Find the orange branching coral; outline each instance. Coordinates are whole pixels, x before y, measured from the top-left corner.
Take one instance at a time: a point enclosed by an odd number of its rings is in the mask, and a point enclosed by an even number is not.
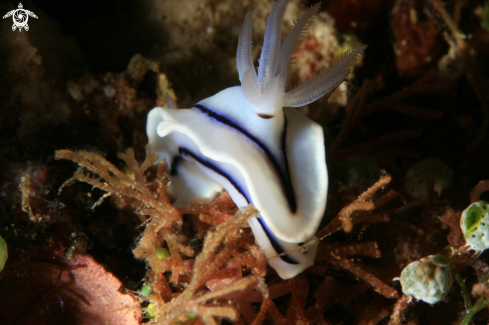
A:
[[[316,299],[316,303],[308,312],[315,315],[316,319],[323,321],[316,321],[317,323],[324,324],[323,313],[331,306],[338,302],[345,304],[349,303],[353,298],[360,295],[366,291],[369,287],[364,283],[359,283],[351,287],[347,290],[342,286],[338,282],[333,276],[326,276],[322,283],[314,294],[314,298]]]
[[[71,179],[61,186],[60,190],[75,181],[85,182],[106,192],[94,207],[110,196],[114,197],[118,206],[130,206],[139,216],[145,227],[137,247],[133,251],[136,257],[145,259],[149,267],[146,286],[152,290],[140,299],[147,302],[146,313],[152,323],[163,324],[185,323],[206,324],[218,324],[223,317],[239,324],[260,325],[269,317],[278,324],[327,324],[322,314],[329,305],[326,296],[328,292],[327,278],[316,295],[321,298],[318,305],[305,309],[305,303],[309,293],[309,283],[303,276],[268,286],[263,278],[267,272],[266,259],[249,231],[240,227],[250,217],[259,213],[252,206],[238,211],[227,193],[222,193],[211,202],[196,200],[190,207],[177,209],[171,205],[167,192],[168,172],[164,163],[159,164],[151,180],[147,179],[147,169],[158,159],[150,152],[142,164],[137,163],[132,148],[119,156],[127,165],[126,172],[121,171],[98,154],[82,151],[58,150],[55,158],[72,160],[80,166]],[[375,241],[343,246],[327,243],[321,243],[317,266],[310,271],[321,275],[326,266],[346,270],[372,287],[380,294],[389,298],[397,297],[397,292],[372,273],[372,267],[367,270],[351,261],[349,256],[360,255],[376,258],[382,255]],[[356,223],[389,222],[387,214],[375,212],[400,194],[391,189],[374,201],[373,196],[389,184],[391,176],[382,171],[380,180],[340,211],[335,219],[318,233],[318,237],[323,238],[341,229],[349,233]],[[184,244],[186,238],[183,234],[183,214],[194,216],[194,232],[206,238],[199,254],[193,260],[194,253],[193,249]],[[273,300],[291,293],[286,313],[284,316]],[[366,290],[366,284],[359,284],[358,288],[347,292],[362,292]],[[261,303],[259,309],[252,303]],[[300,249],[307,249],[308,242]]]
[[[222,193],[211,202],[199,199],[194,200],[191,206],[178,209],[183,214],[197,214],[200,221],[215,226],[227,221],[230,221],[237,211],[237,208],[232,199],[227,191]]]
[[[480,197],[484,192],[489,191],[489,180],[482,180],[471,190],[470,194],[471,204],[480,200]]]
[[[56,152],[56,159],[67,159],[75,162],[80,166],[74,175],[60,187],[60,191],[74,181],[85,182],[106,192],[93,207],[101,204],[102,200],[110,196],[117,197],[119,206],[130,205],[145,223],[145,230],[133,252],[136,257],[145,259],[151,269],[148,274],[149,282],[152,292],[148,297],[150,304],[147,308],[147,315],[151,315],[152,321],[159,324],[171,324],[197,321],[206,324],[217,324],[215,317],[238,321],[239,313],[236,305],[229,305],[229,299],[235,299],[256,288],[260,290],[259,294],[267,298],[268,292],[262,278],[266,272],[266,260],[259,248],[241,230],[241,225],[250,217],[259,213],[253,207],[242,209],[234,218],[230,217],[237,210],[227,194],[223,194],[211,202],[197,201],[189,208],[178,210],[171,205],[167,193],[167,168],[162,162],[158,167],[154,181],[148,181],[145,175],[147,169],[158,160],[150,151],[142,165],[136,161],[133,150],[129,149],[124,153],[117,156],[126,162],[128,170],[124,173],[98,154],[85,151],[60,150]],[[216,228],[207,232],[202,250],[195,260],[191,259],[184,260],[180,253],[189,257],[194,256],[194,250],[183,244],[179,232],[180,226],[183,222],[182,213],[201,214],[203,221],[216,225]],[[184,289],[180,292],[174,292],[163,273],[171,269],[171,283]],[[243,277],[241,273],[242,264],[248,267],[253,274]],[[168,256],[160,251],[166,241]]]
[[[365,270],[351,261],[350,259],[339,256],[331,256],[336,260],[336,264],[342,268],[349,271],[359,278],[363,280],[373,287],[376,292],[388,298],[398,298],[398,291],[386,284],[380,279],[371,273]]]
[[[16,174],[16,179],[18,182],[18,189],[21,195],[21,208],[29,217],[30,221],[37,222],[50,222],[56,214],[58,209],[64,208],[63,204],[48,199],[49,190],[49,186],[45,185],[46,181],[47,170],[44,166],[35,164],[28,161],[27,168],[19,168]]]
[[[347,302],[349,298],[347,292],[335,298],[330,296],[333,292],[331,288],[334,281],[330,277],[326,277],[323,283],[315,294],[318,301],[316,305],[304,310],[304,305],[299,303],[300,299],[296,297],[289,302],[286,317],[280,314],[275,303],[271,300],[289,292],[290,281],[304,281],[304,278],[298,277],[285,282],[268,287],[269,293],[268,299],[263,300],[256,295],[248,295],[237,300],[237,304],[247,324],[262,324],[267,314],[278,324],[314,323],[321,324],[328,324],[323,318],[322,313],[339,297]],[[311,268],[308,272],[321,274],[330,267],[344,269],[371,286],[376,292],[388,298],[398,298],[398,292],[372,273],[371,269],[367,270],[353,262],[349,256],[361,255],[375,258],[379,258],[381,254],[376,242],[369,242],[342,246],[321,242],[316,260],[318,265]],[[349,233],[356,223],[388,222],[390,218],[385,214],[376,213],[377,209],[399,196],[398,192],[390,190],[384,195],[373,201],[372,197],[380,190],[386,187],[391,180],[391,176],[383,171],[380,180],[362,194],[353,202],[341,210],[336,217],[325,227],[318,232],[317,236],[320,240],[342,229]],[[353,292],[358,294],[366,290],[367,286],[360,283],[357,288],[348,290],[349,294]],[[250,303],[263,301],[258,314],[256,314]],[[296,293],[292,289],[292,296],[297,295],[308,297],[307,292]],[[300,249],[306,249],[313,241],[304,244]],[[301,284],[301,287],[308,288],[307,284]],[[338,295],[336,290],[333,295]]]
[[[388,298],[398,298],[398,292],[393,288],[386,284],[376,276],[353,262],[346,256],[359,255],[369,256],[371,257],[378,258],[382,255],[375,242],[368,242],[366,243],[346,246],[342,246],[332,249],[331,249],[330,245],[321,245],[320,249],[323,254],[316,259],[319,261],[325,261],[334,267],[338,267],[351,273],[358,278],[363,280],[373,288],[378,293]],[[317,271],[322,270],[318,266]]]
[[[61,186],[59,191],[76,181],[87,183],[106,192],[94,205],[92,209],[101,204],[104,199],[110,196],[114,196],[127,203],[134,205],[137,214],[150,217],[139,243],[134,252],[135,256],[139,258],[145,258],[153,270],[161,272],[172,269],[175,276],[184,271],[183,262],[180,253],[191,256],[195,253],[192,249],[180,243],[178,238],[172,227],[182,224],[182,216],[175,208],[170,205],[166,190],[166,168],[163,164],[159,166],[156,181],[147,183],[145,172],[158,159],[151,151],[140,166],[136,161],[133,149],[129,149],[123,154],[119,154],[119,158],[125,161],[129,169],[128,174],[122,172],[99,154],[85,151],[58,150],[55,155],[56,159],[67,159],[75,162],[80,166],[74,175]],[[166,259],[159,259],[155,251],[163,246],[165,240],[169,248],[170,258]]]
[[[341,210],[338,216],[342,224],[344,231],[348,233],[353,229],[353,223],[351,217],[352,213],[356,211],[373,211],[376,207],[373,202],[369,202],[366,200],[371,200],[373,195],[379,190],[383,188],[390,183],[392,177],[384,171],[379,181],[377,182],[363,193],[353,202]],[[384,204],[384,201],[381,202]],[[389,221],[388,219],[385,221]]]
[[[394,306],[388,325],[398,325],[403,324],[405,311],[409,304],[412,300],[412,296],[408,295],[403,295],[398,300]]]
[[[276,324],[310,324],[314,323],[314,317],[305,311],[305,303],[309,293],[309,283],[303,276],[298,276],[284,282],[272,285],[268,287],[268,296],[262,295],[258,292],[253,292],[247,295],[243,295],[236,300],[237,305],[241,312],[246,323],[250,325],[262,325],[268,314]],[[286,313],[286,317],[281,314],[273,300],[290,293],[291,294]],[[250,303],[256,303],[261,302],[258,314]]]
[[[305,277],[299,276],[286,281],[268,286],[266,295],[258,291],[237,297],[235,302],[241,313],[246,324],[260,325],[268,319],[272,320],[277,324],[328,324],[323,317],[323,312],[335,302],[340,300],[346,302],[367,289],[366,285],[362,283],[348,290],[337,288],[333,290],[335,280],[330,277],[326,277],[322,285],[314,294],[318,304],[305,308],[305,301],[310,296],[309,289],[309,284]],[[397,291],[384,283],[377,277],[353,263],[345,256],[356,255],[363,255],[378,258],[381,254],[375,242],[341,246],[322,243],[317,257],[318,261],[326,261],[333,266],[345,269],[372,286],[377,292],[388,298],[397,298]],[[280,312],[274,300],[291,293],[285,315]],[[324,266],[316,266],[311,268],[309,272],[316,273],[322,273]],[[261,306],[257,309],[251,304],[261,302]],[[242,319],[234,324],[243,324]]]
[[[55,154],[55,159],[65,159],[70,160],[76,163],[80,166],[74,175],[61,186],[59,191],[76,181],[84,182],[89,184],[106,192],[94,205],[92,209],[101,204],[105,198],[113,195],[122,198],[130,198],[138,200],[144,207],[140,212],[147,215],[166,217],[165,219],[181,223],[181,216],[175,211],[168,211],[168,207],[164,207],[161,202],[144,183],[145,179],[144,173],[157,159],[155,154],[149,153],[145,161],[139,166],[134,157],[134,150],[129,148],[125,154],[119,154],[119,158],[123,159],[130,169],[131,175],[127,175],[99,154],[86,151],[57,150]],[[161,188],[166,187],[161,183]],[[94,177],[95,176],[100,177],[100,180]]]
[[[390,221],[386,215],[381,215],[371,214],[372,211],[382,206],[399,195],[396,191],[390,190],[383,196],[379,198],[374,202],[371,201],[375,193],[388,185],[393,177],[384,171],[382,171],[380,179],[368,189],[364,192],[354,201],[342,209],[337,216],[329,224],[319,231],[316,235],[318,238],[322,239],[328,236],[342,228],[346,232],[351,232],[354,223],[363,222],[377,222],[381,221],[386,222]],[[367,212],[367,214],[359,213],[359,211]]]
[[[352,230],[355,223],[364,222],[368,223],[379,222],[388,222],[390,218],[385,214],[378,214],[374,211],[398,196],[397,192],[391,190],[373,202],[372,199],[375,193],[384,188],[390,183],[392,177],[383,171],[379,180],[362,194],[354,201],[342,209],[334,219],[325,227],[318,232],[317,236],[322,239],[341,229],[348,233]],[[323,260],[332,265],[344,269],[372,286],[376,292],[389,298],[395,298],[399,295],[396,290],[386,284],[381,280],[370,272],[365,270],[351,261],[347,256],[358,255],[370,256],[378,259],[382,255],[375,242],[370,242],[356,245],[343,246],[332,248],[331,244],[321,243],[317,260],[319,261]],[[320,266],[316,269],[320,271]]]
[[[222,224],[207,233],[202,252],[197,257],[194,262],[190,281],[183,292],[174,295],[175,297],[168,303],[161,299],[152,302],[156,307],[154,322],[160,324],[173,324],[177,322],[185,322],[197,317],[205,324],[218,324],[214,317],[227,318],[233,321],[238,321],[239,314],[236,307],[230,303],[232,298],[237,299],[260,285],[261,281],[257,275],[251,275],[241,278],[241,266],[239,260],[230,259],[231,253],[226,247],[225,243],[231,239],[240,229],[242,223],[259,212],[251,207],[248,207],[233,220]],[[221,269],[227,261],[229,267]],[[204,285],[208,286],[212,291],[205,290]]]

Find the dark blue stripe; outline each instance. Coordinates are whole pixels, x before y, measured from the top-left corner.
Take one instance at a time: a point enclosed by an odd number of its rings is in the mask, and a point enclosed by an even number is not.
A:
[[[293,200],[292,205],[293,203],[293,209],[291,206],[291,210],[294,214],[296,211],[297,207],[295,199],[295,194],[291,183],[290,176],[289,166],[287,157],[286,152],[286,145],[287,123],[287,119],[284,115],[284,127],[282,135],[282,146],[281,144],[282,153],[284,160],[285,173],[287,178],[287,184],[288,186],[286,192],[287,198],[287,200],[289,195],[291,196]],[[287,194],[287,190],[291,192]],[[289,200],[289,207],[290,205],[291,204]]]
[[[295,213],[297,209],[297,205],[292,185],[290,179],[290,175],[287,157],[285,153],[285,144],[287,124],[286,118],[285,117],[284,129],[282,135],[282,153],[285,164],[285,175],[281,170],[278,163],[275,159],[270,150],[258,139],[236,123],[221,115],[207,108],[201,104],[197,104],[193,107],[206,114],[213,119],[232,128],[241,133],[260,148],[268,158],[279,177],[280,181],[290,209],[292,213]]]
[[[187,155],[191,157],[198,162],[204,166],[212,170],[218,174],[226,178],[236,189],[246,200],[249,204],[251,201],[249,197],[248,197],[242,188],[238,185],[236,181],[235,181],[221,169],[210,162],[201,158],[197,155],[192,152],[188,149],[187,148],[179,147],[179,154],[182,155]]]
[[[179,151],[180,155],[187,155],[191,157],[199,163],[227,179],[246,200],[249,204],[251,202],[250,198],[246,195],[242,188],[225,172],[221,169],[210,162],[201,158],[197,155],[192,152],[188,149],[183,147],[179,147]],[[271,234],[271,232],[266,224],[260,216],[257,219],[264,230],[268,238],[271,243],[277,254],[281,254],[285,252],[280,245]],[[287,263],[292,264],[299,264],[299,263],[287,255],[281,255],[280,258]],[[177,156],[173,161],[174,162],[181,163]],[[174,166],[172,166],[172,171],[174,170]]]
[[[172,176],[173,176],[177,175],[179,166],[181,164],[182,160],[183,159],[179,156],[175,156],[171,163],[170,174]]]
[[[271,232],[264,220],[263,221],[261,217],[257,218],[257,219],[264,230],[273,247],[277,253],[277,254],[281,254],[285,252],[278,242],[275,240],[274,236],[271,235]],[[300,263],[298,262],[286,254],[285,255],[281,255],[279,256],[283,261],[287,263],[296,265]]]

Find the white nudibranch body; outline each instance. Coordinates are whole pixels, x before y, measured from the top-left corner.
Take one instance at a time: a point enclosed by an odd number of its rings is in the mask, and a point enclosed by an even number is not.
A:
[[[280,0],[272,7],[268,20],[257,74],[252,59],[252,13],[247,14],[240,34],[237,55],[237,66],[241,86],[228,88],[195,104],[191,109],[173,109],[157,107],[150,111],[147,122],[148,148],[167,161],[173,177],[169,192],[176,200],[174,204],[180,206],[188,205],[194,197],[211,198],[225,188],[239,208],[252,203],[260,212],[260,216],[251,218],[249,222],[257,242],[265,254],[270,264],[283,279],[291,278],[313,264],[318,244],[313,244],[305,253],[298,249],[299,244],[313,239],[325,210],[328,184],[323,133],[321,126],[309,119],[295,108],[311,103],[331,91],[345,79],[365,47],[349,51],[324,72],[289,92],[285,92],[288,63],[298,44],[302,33],[319,9],[319,4],[312,6],[298,20],[287,38],[281,43],[281,23],[288,0]]]

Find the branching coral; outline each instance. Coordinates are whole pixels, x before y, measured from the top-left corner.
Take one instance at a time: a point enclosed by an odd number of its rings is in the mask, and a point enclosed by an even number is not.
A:
[[[180,253],[190,257],[194,255],[194,250],[180,242],[178,234],[182,219],[181,213],[170,204],[166,190],[166,167],[163,163],[158,166],[155,181],[148,182],[144,172],[158,159],[150,152],[141,166],[136,162],[133,149],[129,149],[118,157],[124,160],[129,169],[127,174],[122,172],[99,154],[83,151],[60,150],[56,152],[56,159],[66,159],[74,161],[80,166],[74,175],[60,187],[60,191],[75,181],[85,182],[106,192],[93,206],[93,209],[109,196],[115,196],[126,204],[131,204],[142,220],[149,218],[145,223],[145,229],[137,247],[133,251],[136,257],[145,259],[151,268],[151,275],[150,281],[156,292],[149,297],[155,310],[152,314],[156,322],[170,324],[182,319],[200,317],[205,324],[215,324],[214,316],[237,320],[238,314],[235,307],[222,305],[216,306],[216,300],[239,296],[262,283],[259,277],[265,275],[264,265],[259,265],[255,262],[246,261],[247,254],[235,247],[237,243],[244,244],[235,235],[243,222],[258,212],[252,208],[247,208],[234,219],[223,223],[214,230],[207,233],[202,252],[197,257],[193,265],[190,282],[180,294],[174,295],[161,272],[172,270],[171,282],[176,285],[180,283],[179,276],[186,274],[186,266]],[[214,291],[204,293],[202,286],[212,279],[225,276],[227,271],[219,269],[235,255],[241,256],[255,274],[242,278]],[[252,244],[245,245],[258,262],[266,263],[259,249]],[[157,250],[161,248],[166,241],[169,251],[169,258],[158,257]],[[193,209],[203,211],[215,211],[201,206]],[[212,301],[212,307],[205,304]],[[229,243],[223,247],[222,243]]]
[[[325,227],[318,232],[317,236],[322,239],[341,229],[348,233],[352,231],[354,224],[359,223],[389,222],[388,214],[379,214],[374,211],[399,195],[393,190],[388,191],[385,195],[372,202],[372,198],[376,192],[384,188],[388,185],[392,178],[389,174],[382,172],[381,179],[364,192],[354,201],[342,209],[335,218]],[[394,298],[398,296],[397,291],[386,284],[381,280],[370,272],[357,265],[345,256],[361,255],[379,258],[382,254],[374,241],[365,243],[332,248],[330,244],[322,243],[319,248],[321,253],[317,261],[325,260],[328,263],[352,273],[357,277],[363,280],[374,288],[376,292],[389,298]]]
[[[268,287],[268,296],[261,296],[256,293],[240,297],[236,302],[247,324],[260,325],[266,320],[267,313],[276,324],[308,324],[315,321],[310,314],[305,311],[305,306],[306,300],[309,294],[309,285],[307,280],[303,276],[299,276],[281,283],[272,285]],[[289,293],[291,294],[285,318],[280,312],[272,299],[284,296]],[[261,302],[260,308],[257,314],[250,303]]]
[[[38,201],[42,201],[39,195],[43,195],[41,186],[38,180],[39,176],[39,171],[33,171],[29,166],[25,171],[21,171],[19,175],[20,181],[18,187],[21,193],[21,206],[23,211],[28,214],[30,220],[39,222],[45,220],[49,220],[49,216],[44,216],[33,205]],[[31,202],[35,199],[35,203]]]
[[[404,316],[406,309],[408,305],[412,300],[412,297],[408,295],[402,295],[398,300],[394,306],[388,325],[395,325],[402,324],[404,320]]]
[[[447,56],[449,61],[461,61],[463,66],[462,70],[465,74],[467,79],[482,107],[483,117],[481,129],[478,136],[474,139],[468,147],[466,151],[471,151],[478,147],[486,139],[489,126],[489,107],[487,103],[489,99],[487,92],[485,90],[489,86],[489,81],[481,71],[477,62],[481,59],[474,55],[476,52],[469,42],[467,42],[467,36],[463,34],[458,25],[461,9],[468,3],[462,2],[455,6],[453,17],[448,13],[443,2],[439,0],[430,0],[433,7],[440,15],[444,22],[447,29],[445,35],[449,43],[451,50]],[[441,60],[440,63],[446,63]]]
[[[474,203],[480,200],[480,198],[481,194],[487,191],[489,191],[489,180],[482,180],[471,190],[470,195],[471,203]]]
[[[400,194],[393,190],[388,191],[385,195],[380,197],[374,202],[371,201],[374,194],[388,185],[392,178],[392,177],[383,170],[381,177],[377,182],[364,192],[353,202],[343,208],[333,220],[316,234],[318,238],[322,239],[343,228],[344,232],[351,232],[354,223],[367,222],[372,222],[389,221],[387,215],[381,215],[371,214],[372,211],[384,205],[399,195]],[[366,213],[355,213],[359,211],[363,211]]]
[[[105,192],[93,207],[101,204],[102,200],[110,196],[116,197],[118,206],[131,206],[143,222],[145,229],[134,252],[136,257],[145,259],[150,269],[146,286],[153,291],[140,299],[149,301],[146,314],[154,323],[168,324],[197,320],[206,324],[218,324],[216,319],[225,318],[241,323],[240,312],[247,323],[262,324],[268,314],[278,323],[289,324],[300,322],[325,322],[318,307],[305,310],[305,300],[309,293],[307,279],[300,277],[267,287],[262,277],[266,275],[266,260],[259,247],[254,244],[250,233],[241,229],[243,222],[258,212],[251,207],[244,208],[233,218],[236,208],[225,192],[212,201],[196,201],[190,207],[177,209],[170,204],[166,190],[168,176],[165,164],[159,164],[153,180],[148,180],[148,168],[156,161],[156,157],[150,152],[142,164],[137,163],[132,148],[123,153],[118,156],[126,162],[127,170],[123,172],[99,154],[83,151],[58,150],[55,158],[72,160],[80,166],[72,177],[60,187],[60,191],[74,181],[85,182]],[[372,202],[374,194],[385,187],[392,180],[389,174],[383,174],[380,180],[341,211],[333,221],[317,234],[323,238],[343,228],[347,232],[351,231],[355,223],[389,221],[388,216],[374,211],[398,196],[392,190]],[[361,255],[379,258],[381,253],[374,241],[365,243],[342,246],[322,243],[318,261],[347,270],[370,285],[379,293],[390,298],[398,296],[396,291],[370,272],[350,261],[346,256]],[[185,244],[181,234],[182,214],[196,215],[200,222],[215,226],[214,230],[208,226],[200,229],[206,236],[201,250],[195,259],[187,259],[194,255],[194,250]],[[288,293],[292,293],[286,317],[282,316],[272,299],[280,297]],[[165,244],[168,248],[168,256],[157,253]],[[257,314],[251,304],[262,302]],[[171,271],[170,284],[164,275],[164,271]],[[247,276],[242,275],[241,265],[245,266]],[[319,275],[324,267],[315,267]]]
[[[157,160],[155,154],[149,153],[144,162],[140,165],[136,161],[133,150],[129,149],[123,154],[119,154],[120,158],[124,160],[129,168],[130,176],[124,173],[98,154],[85,151],[74,152],[69,150],[56,150],[56,159],[66,159],[74,161],[80,166],[74,175],[61,186],[59,192],[75,181],[87,183],[106,192],[91,208],[94,208],[102,203],[108,196],[115,196],[128,204],[132,204],[137,212],[145,220],[147,216],[151,217],[147,224],[139,245],[134,252],[137,257],[147,259],[153,270],[161,272],[172,269],[172,274],[177,275],[184,270],[183,262],[179,253],[189,256],[193,256],[193,250],[179,242],[177,236],[170,230],[172,226],[182,225],[182,215],[170,205],[166,191],[165,174],[166,170],[164,165],[160,165],[157,174],[157,181],[151,183],[146,181],[145,171]],[[170,252],[171,258],[163,260],[157,259],[155,251],[162,246],[166,242]],[[158,234],[162,237],[159,240]]]
[[[350,148],[344,149],[339,149],[346,140],[356,124],[365,132],[365,130],[360,120],[363,117],[385,109],[390,109],[406,115],[428,118],[435,118],[439,119],[443,116],[443,112],[438,110],[420,108],[405,104],[401,101],[412,96],[443,91],[450,87],[450,83],[446,81],[441,81],[437,79],[435,70],[432,70],[408,87],[380,100],[367,104],[370,95],[374,94],[374,83],[367,79],[352,100],[347,105],[346,110],[348,114],[340,132],[329,149],[329,160],[335,160],[345,158],[352,155],[356,155],[372,153],[379,153],[397,156],[415,157],[419,156],[419,153],[398,148],[382,148],[383,145],[406,139],[419,137],[422,131],[421,129],[404,130],[386,134],[376,139],[363,143],[358,144]]]
[[[321,324],[327,324],[323,314],[332,304],[335,300],[348,301],[353,296],[365,291],[367,287],[364,283],[359,284],[356,288],[345,291],[331,290],[334,286],[334,280],[327,276],[319,288],[313,292],[318,302],[313,306],[305,307],[301,299],[308,296],[309,287],[304,278],[299,277],[280,284],[267,287],[270,293],[269,299],[263,300],[257,315],[249,303],[262,301],[262,298],[255,298],[251,295],[247,295],[244,300],[237,299],[238,306],[248,324],[262,324],[266,313],[278,324],[295,324],[300,321],[306,324],[316,323]],[[379,258],[381,254],[376,242],[367,242],[359,244],[339,245],[321,242],[318,250],[317,265],[310,268],[308,272],[322,275],[324,271],[337,268],[345,270],[374,288],[376,292],[388,298],[398,298],[397,290],[391,287],[374,274],[372,268],[366,269],[351,261],[351,256],[363,255],[368,257]],[[323,239],[340,230],[351,231],[354,224],[362,223],[388,222],[388,215],[376,213],[376,209],[381,207],[398,196],[399,194],[392,190],[372,202],[372,198],[376,192],[386,187],[391,180],[391,176],[384,173],[379,181],[366,191],[354,202],[342,209],[340,213],[325,227],[317,233],[317,237]],[[285,317],[281,315],[272,299],[279,297],[291,291],[292,295]],[[297,293],[289,286],[297,286],[297,283],[301,283]],[[313,243],[306,243],[303,248]]]
[[[217,286],[217,290],[208,292],[202,288],[206,283],[209,287],[209,280],[222,278],[226,278],[226,273],[229,273],[229,269],[219,270],[223,265],[230,260],[231,253],[226,247],[221,247],[223,243],[230,239],[239,229],[242,223],[258,212],[252,208],[248,208],[245,212],[232,221],[224,223],[219,226],[212,232],[208,232],[202,252],[197,257],[193,266],[192,277],[190,282],[184,291],[169,303],[159,306],[156,316],[156,322],[161,322],[167,324],[172,324],[182,317],[188,317],[190,312],[193,316],[192,317],[200,316],[202,320],[205,324],[216,324],[212,317],[225,317],[234,321],[238,319],[237,309],[232,306],[226,306],[228,299],[238,297],[253,289],[259,285],[261,281],[256,275],[251,275],[234,281],[230,281],[222,286]],[[223,304],[217,302],[219,300],[226,300]]]
[[[29,220],[38,223],[45,224],[56,219],[60,210],[64,208],[64,204],[54,199],[50,189],[49,181],[47,179],[48,170],[46,166],[36,163],[29,162],[24,166],[20,166],[16,164],[12,164],[6,168],[13,170],[12,175],[12,182],[3,183],[1,194],[3,197],[8,195],[15,197],[20,193],[20,208],[26,213]],[[13,189],[16,185],[18,192]]]

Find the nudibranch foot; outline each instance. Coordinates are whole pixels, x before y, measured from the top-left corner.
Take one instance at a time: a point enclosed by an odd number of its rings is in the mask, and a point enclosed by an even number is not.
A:
[[[335,88],[345,79],[364,47],[348,51],[324,72],[289,92],[285,90],[289,60],[300,42],[301,36],[318,10],[319,4],[312,6],[299,18],[287,38],[281,43],[281,23],[288,0],[278,0],[274,6],[268,18],[264,42],[257,72],[253,64],[251,35],[252,13],[246,16],[239,38],[237,53],[237,67],[241,86],[228,88],[199,102],[189,109],[173,109],[156,107],[148,115],[147,132],[149,140],[148,148],[158,154],[171,167],[172,181],[169,192],[176,200],[176,205],[186,205],[196,196],[210,199],[223,189],[227,190],[237,206],[241,208],[251,203],[261,212],[259,216],[251,218],[249,222],[258,244],[264,252],[270,264],[282,278],[291,278],[313,264],[317,249],[317,242],[311,243],[307,251],[301,250],[300,244],[312,239],[325,211],[328,183],[323,132],[322,127],[294,108],[313,102]]]

